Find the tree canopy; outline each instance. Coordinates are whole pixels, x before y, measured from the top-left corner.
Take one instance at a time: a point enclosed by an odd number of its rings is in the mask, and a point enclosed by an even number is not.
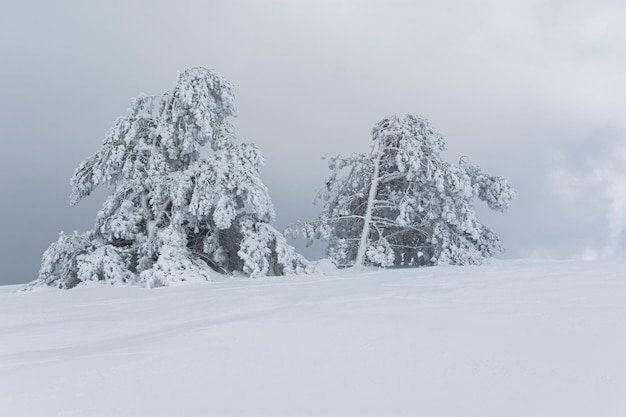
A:
[[[67,288],[89,281],[132,282],[153,286],[195,279],[209,279],[212,271],[227,273],[239,272],[253,276],[279,275],[304,271],[309,265],[270,224],[275,215],[268,191],[259,176],[264,157],[253,144],[237,143],[229,118],[236,115],[232,85],[216,72],[202,68],[192,68],[181,73],[173,89],[159,96],[141,95],[133,100],[127,115],[119,118],[107,133],[99,151],[80,164],[71,180],[71,203],[75,204],[101,186],[107,186],[111,192],[97,216],[93,230],[83,234],[62,235],[45,251],[37,282]],[[201,158],[201,147],[208,145],[208,156]]]
[[[383,119],[372,130],[373,144],[369,153],[344,156],[336,155],[329,159],[330,176],[319,196],[324,203],[321,215],[314,221],[301,224],[292,230],[310,240],[321,239],[328,241],[328,257],[339,266],[368,265],[389,266],[418,266],[442,263],[463,264],[477,264],[502,249],[501,242],[494,232],[477,221],[472,205],[474,198],[484,201],[492,210],[505,211],[516,194],[504,178],[483,173],[478,166],[471,164],[464,158],[456,165],[444,161],[440,155],[448,147],[442,136],[431,128],[428,120],[420,116],[410,114],[403,117],[393,116]]]

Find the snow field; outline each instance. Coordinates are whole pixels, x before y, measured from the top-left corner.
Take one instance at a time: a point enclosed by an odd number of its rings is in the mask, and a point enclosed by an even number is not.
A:
[[[526,261],[493,261],[491,265],[390,270],[339,271],[333,275],[223,279],[213,282],[154,289],[120,286],[95,285],[67,290],[42,289],[31,292],[15,292],[19,287],[0,287],[0,416],[528,416],[626,416],[626,286],[624,262]]]

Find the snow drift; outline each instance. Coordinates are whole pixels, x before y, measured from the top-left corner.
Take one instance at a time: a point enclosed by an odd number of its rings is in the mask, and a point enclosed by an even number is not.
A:
[[[491,265],[390,270],[343,271],[327,276],[294,276],[287,278],[231,279],[155,289],[97,284],[66,291],[43,287],[31,292],[15,292],[19,287],[0,287],[0,415],[8,416],[380,416],[626,416],[626,286],[624,262],[495,261]]]

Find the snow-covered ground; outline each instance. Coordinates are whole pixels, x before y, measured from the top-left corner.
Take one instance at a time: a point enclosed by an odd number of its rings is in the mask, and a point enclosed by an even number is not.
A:
[[[474,267],[442,267],[387,271],[340,272],[335,275],[258,279],[235,279],[159,289],[95,286],[66,291],[49,289],[16,294],[17,287],[0,287],[0,416],[290,416],[626,416],[626,262],[542,261],[495,261],[489,265]]]

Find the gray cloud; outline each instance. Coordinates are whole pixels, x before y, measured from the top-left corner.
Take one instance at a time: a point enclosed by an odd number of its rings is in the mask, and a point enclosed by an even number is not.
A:
[[[6,7],[0,22],[2,66],[0,70],[0,135],[5,146],[0,157],[2,204],[1,283],[27,282],[35,277],[42,252],[60,231],[85,230],[91,226],[105,192],[69,208],[69,179],[75,167],[98,148],[104,133],[138,92],[159,93],[171,86],[178,71],[198,65],[214,68],[235,83],[240,117],[235,122],[240,140],[255,142],[267,157],[264,177],[276,204],[279,229],[299,219],[311,219],[318,211],[311,201],[326,177],[326,166],[320,157],[329,152],[362,152],[368,150],[370,128],[388,114],[414,112],[428,117],[449,142],[448,160],[465,155],[489,172],[507,177],[518,190],[519,198],[508,213],[497,214],[478,207],[481,218],[503,236],[508,256],[575,256],[588,249],[601,253],[605,247],[620,245],[620,192],[624,174],[612,157],[624,144],[626,96],[625,5],[616,1],[313,1],[205,1],[18,2]]]

